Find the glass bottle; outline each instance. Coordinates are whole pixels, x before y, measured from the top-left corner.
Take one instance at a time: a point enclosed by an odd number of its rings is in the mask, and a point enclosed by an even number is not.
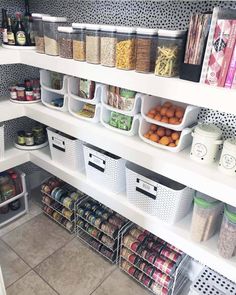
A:
[[[8,24],[7,11],[4,9],[2,9],[2,22],[3,42],[4,44],[8,44],[7,30]]]
[[[15,33],[16,45],[21,46],[25,46],[26,44],[26,34],[24,26],[22,22],[21,13],[17,12],[16,15],[17,23],[16,21]]]
[[[16,44],[15,40],[15,36],[13,31],[11,22],[11,18],[8,18],[7,34],[8,44],[9,45],[14,45]]]

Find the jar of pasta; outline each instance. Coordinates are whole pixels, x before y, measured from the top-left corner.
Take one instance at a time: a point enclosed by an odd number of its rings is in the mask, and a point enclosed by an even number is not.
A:
[[[158,29],[158,38],[157,53],[155,69],[155,75],[166,77],[174,77],[179,75],[180,64],[183,56],[184,48],[184,43],[186,31],[176,30],[168,30]]]
[[[117,41],[116,34],[116,30],[115,26],[106,25],[102,25],[104,26],[101,26],[101,65],[111,67],[115,67],[116,59],[116,45]]]
[[[79,61],[85,61],[86,59],[86,34],[85,27],[86,29],[86,24],[80,23],[73,23],[72,26],[76,31],[76,34],[73,34],[73,59]]]
[[[117,27],[117,34],[116,55],[116,68],[126,70],[134,70],[135,68],[135,37],[136,29],[131,27]]]
[[[32,13],[33,23],[33,29],[35,37],[36,52],[41,53],[45,53],[44,39],[43,22],[42,20],[43,16],[48,16],[50,15],[46,15],[37,13]]]
[[[99,64],[100,62],[100,27],[99,25],[91,24],[86,24],[86,60],[88,63]]]

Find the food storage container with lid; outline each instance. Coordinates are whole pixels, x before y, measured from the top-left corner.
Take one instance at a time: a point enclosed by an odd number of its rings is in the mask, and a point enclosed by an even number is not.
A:
[[[36,13],[32,13],[33,23],[33,29],[35,37],[36,51],[36,52],[41,53],[45,53],[44,39],[43,22],[42,20],[43,16],[48,16],[50,15]]]
[[[197,192],[196,191],[194,199],[194,207],[191,226],[191,239],[197,242],[205,241],[212,237],[218,229],[221,221],[221,217],[220,215],[223,211],[223,203],[207,195]]]
[[[126,70],[134,70],[135,68],[135,37],[136,29],[131,27],[117,27],[117,34],[116,55],[116,68]]]
[[[86,24],[82,23],[73,23],[72,26],[72,28],[76,30],[76,34],[74,34],[72,35],[73,39],[73,59],[79,61],[85,61],[86,59],[86,32],[85,27],[86,29]]]
[[[219,169],[224,173],[230,175],[236,175],[236,138],[230,138],[226,140],[225,141],[223,147],[219,164]]]
[[[155,74],[159,76],[167,77],[171,77],[178,76],[181,62],[183,55],[184,47],[184,43],[186,31],[178,30],[170,30],[158,29],[158,38],[157,53],[155,69]]]
[[[117,41],[116,34],[116,28],[115,26],[107,25],[103,25],[99,28],[101,28],[101,65],[111,67],[115,67],[116,59],[116,45]]]
[[[224,215],[223,220],[221,227],[218,243],[218,247],[219,253],[222,257],[229,259],[230,258],[236,254],[236,207],[231,206],[229,205],[225,205]]]
[[[100,27],[99,25],[91,24],[86,24],[86,60],[88,63],[99,64],[100,62]]]
[[[219,145],[223,143],[221,139],[222,133],[221,129],[214,125],[215,124],[208,123],[210,124],[199,124],[197,125],[192,133],[193,139],[193,141],[190,154],[190,158],[196,161],[202,162],[205,163],[210,163],[215,161],[219,149]]]
[[[76,30],[75,30],[71,27],[65,27],[59,26],[58,29],[59,34],[58,38],[59,50],[59,56],[63,58],[72,59],[73,57],[73,41],[72,36],[76,34]]]
[[[47,16],[43,16],[42,20],[43,20],[44,39],[45,47],[45,52],[46,54],[55,56],[59,55],[58,36],[58,27],[62,25],[65,25],[67,21],[67,18],[63,17],[57,17]]]
[[[145,73],[154,72],[155,66],[156,55],[157,39],[157,34],[158,30],[156,29],[141,28],[137,28],[136,33],[136,66],[135,68],[137,72],[141,72]]]

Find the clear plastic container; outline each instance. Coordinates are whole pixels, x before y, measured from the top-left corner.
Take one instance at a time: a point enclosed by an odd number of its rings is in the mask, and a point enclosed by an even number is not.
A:
[[[44,37],[45,49],[45,53],[49,55],[58,56],[59,54],[58,35],[58,27],[61,25],[66,24],[67,20],[65,17],[59,17],[43,16],[43,23]]]
[[[174,77],[179,75],[180,65],[183,56],[184,50],[184,42],[186,31],[176,30],[167,30],[159,29],[158,32],[158,38],[157,53],[155,69],[155,75],[166,77]]]
[[[223,203],[217,200],[199,192],[196,192],[194,199],[194,207],[192,220],[191,227],[191,239],[198,242],[206,241],[214,235],[218,229],[222,218],[220,216],[223,211]]]
[[[86,29],[86,24],[78,23],[73,23],[72,26],[76,31],[76,34],[73,34],[73,59],[79,61],[85,61],[86,59],[86,32],[85,27]]]
[[[126,70],[134,70],[135,68],[135,35],[136,29],[129,27],[117,27],[117,34],[116,55],[116,68]]]
[[[157,34],[158,30],[156,29],[138,28],[136,32],[136,65],[135,70],[138,72],[147,73],[154,72],[155,66],[156,55],[157,39]]]
[[[221,227],[218,243],[218,247],[219,253],[222,257],[229,259],[235,255],[236,255],[236,208],[229,205],[225,205],[224,215],[223,220]]]
[[[117,41],[116,34],[116,30],[115,26],[104,25],[102,26],[101,27],[101,65],[111,67],[115,67],[116,63],[116,45]]]
[[[86,60],[88,63],[99,64],[100,64],[100,27],[99,25],[87,24],[86,27]]]
[[[36,52],[43,54],[45,53],[44,36],[43,26],[43,22],[42,20],[43,16],[49,16],[49,15],[34,13],[32,14],[33,20],[33,29],[35,37]]]
[[[59,52],[59,56],[63,58],[72,59],[73,57],[73,35],[77,34],[76,33],[76,31],[71,27],[58,27],[59,37],[58,35]]]

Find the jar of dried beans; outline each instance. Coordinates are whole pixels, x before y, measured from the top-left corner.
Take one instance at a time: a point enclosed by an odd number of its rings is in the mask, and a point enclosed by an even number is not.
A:
[[[43,16],[42,20],[43,20],[44,39],[45,47],[45,53],[49,55],[58,56],[59,54],[58,35],[58,28],[61,24],[62,25],[66,24],[67,20],[67,19],[63,17],[59,17]]]
[[[59,35],[58,36],[59,52],[59,56],[63,58],[72,59],[73,57],[73,43],[72,36],[77,32],[71,27],[58,27],[58,31]]]
[[[134,70],[135,68],[135,34],[136,30],[134,28],[128,27],[117,27],[117,34],[116,55],[116,68],[126,70]]]
[[[86,60],[88,63],[99,64],[100,62],[100,25],[88,24],[86,26]]]
[[[86,24],[80,23],[73,23],[72,26],[76,31],[76,34],[73,34],[73,59],[79,61],[85,61],[86,59],[86,34],[85,27],[86,29]]]
[[[145,73],[154,72],[155,66],[156,55],[157,39],[157,34],[158,30],[156,29],[138,28],[136,32],[136,64],[135,71]]]
[[[159,76],[168,77],[173,77],[179,75],[180,64],[183,57],[184,48],[184,43],[186,31],[176,30],[167,30],[160,29],[158,32],[158,38],[157,53],[155,69],[155,74]]]
[[[48,15],[36,13],[32,13],[33,23],[33,29],[35,37],[36,52],[41,53],[45,53],[44,39],[43,22],[42,20],[43,16],[50,16]]]
[[[102,26],[101,27],[101,56],[100,54],[101,60],[101,65],[111,67],[115,67],[116,59],[116,45],[117,41],[116,36],[116,29],[114,26],[104,25]]]

